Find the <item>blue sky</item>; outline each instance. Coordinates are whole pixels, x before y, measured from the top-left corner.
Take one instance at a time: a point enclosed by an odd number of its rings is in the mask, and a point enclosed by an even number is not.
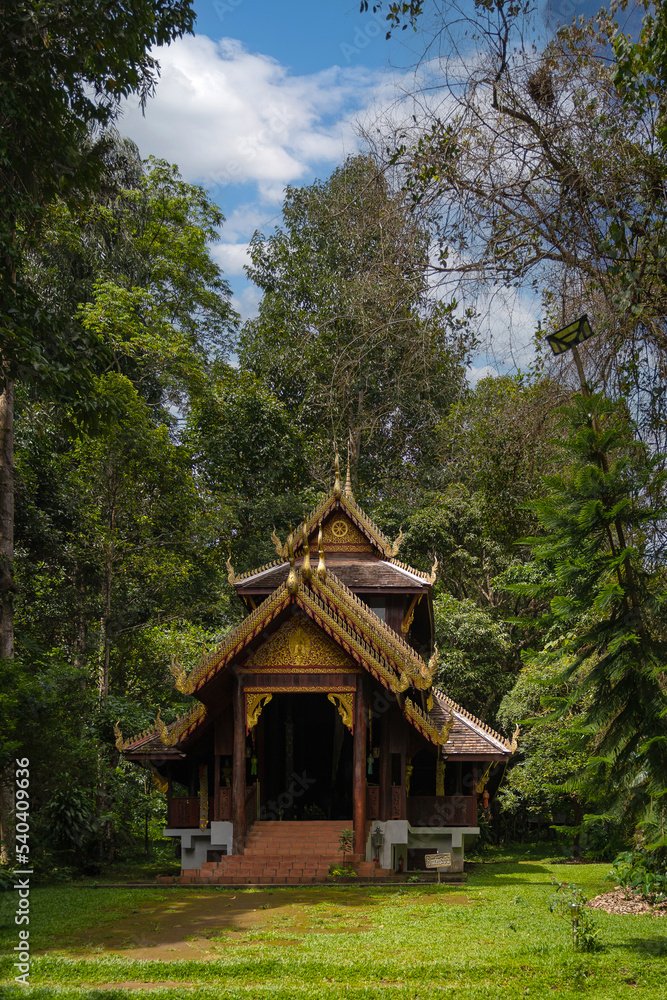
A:
[[[395,109],[413,80],[413,68],[424,49],[424,37],[407,29],[387,42],[384,16],[360,13],[358,0],[328,0],[318,3],[293,0],[196,0],[197,32],[158,52],[162,79],[144,117],[132,103],[127,106],[119,128],[136,141],[143,156],[155,155],[178,165],[185,179],[206,187],[227,218],[214,253],[232,287],[235,305],[245,319],[255,313],[260,295],[244,276],[248,241],[256,229],[266,233],[279,222],[284,189],[287,184],[303,185],[327,176],[347,155],[361,148],[358,123],[370,124]],[[476,361],[473,379],[491,368],[525,364],[524,344],[528,342],[540,310],[538,301],[522,295],[505,304],[498,298],[488,317],[488,332],[495,345]],[[543,8],[541,22],[547,26],[595,8],[595,3],[555,0]]]

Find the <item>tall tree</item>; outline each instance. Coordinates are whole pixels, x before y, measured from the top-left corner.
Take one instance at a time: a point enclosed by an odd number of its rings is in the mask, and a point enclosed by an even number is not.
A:
[[[445,285],[498,283],[507,287],[530,283],[547,293],[550,320],[558,327],[570,321],[579,302],[597,317],[596,367],[604,371],[606,384],[619,397],[632,385],[649,424],[661,421],[665,407],[664,376],[667,354],[665,278],[667,162],[663,118],[667,82],[660,40],[664,22],[664,5],[648,5],[653,14],[640,47],[620,35],[613,14],[603,9],[596,16],[562,27],[546,45],[537,37],[537,11],[531,3],[479,2],[455,18],[456,3],[435,1],[386,5],[390,25],[420,24],[433,33],[441,58],[424,66],[429,96],[414,94],[418,112],[395,130],[393,142],[382,136],[382,158],[401,172],[416,209],[434,219],[434,236],[441,249],[432,266]],[[638,380],[637,373],[648,368],[657,376]]]
[[[359,477],[374,483],[413,477],[418,465],[421,472],[432,458],[433,433],[448,405],[461,392],[467,344],[465,324],[454,319],[454,307],[431,302],[427,282],[428,234],[407,209],[403,197],[392,190],[367,156],[348,159],[329,179],[305,188],[288,188],[283,210],[283,226],[267,239],[257,233],[252,242],[249,275],[264,292],[258,318],[246,325],[241,338],[240,362],[263,379],[294,414],[310,445],[315,466],[328,463],[332,436],[343,449],[350,445],[353,486]]]
[[[117,116],[121,99],[137,93],[143,105],[154,89],[159,67],[150,52],[152,46],[164,44],[192,30],[194,18],[191,0],[138,0],[129,6],[116,0],[89,0],[34,2],[30,0],[3,0],[0,7],[3,29],[0,44],[0,316],[2,339],[0,359],[0,659],[13,654],[13,506],[14,478],[13,415],[14,381],[17,373],[45,363],[51,353],[63,355],[51,359],[56,371],[76,363],[76,351],[61,338],[62,352],[53,351],[53,330],[43,320],[42,309],[22,280],[22,234],[34,229],[42,206],[59,194],[78,201],[96,187],[102,167],[99,144],[87,142],[91,130],[106,126]]]
[[[544,571],[540,581],[513,585],[514,592],[550,597],[550,611],[545,621],[553,629],[549,647],[538,653],[544,661],[557,660],[565,664],[560,677],[568,689],[550,702],[556,717],[580,711],[581,745],[594,745],[580,774],[608,790],[608,805],[618,799],[635,816],[650,822],[649,813],[663,815],[667,797],[667,693],[664,670],[667,651],[664,611],[667,600],[664,572],[664,553],[656,545],[655,525],[664,515],[664,477],[653,475],[654,461],[634,439],[624,409],[599,396],[578,395],[567,412],[572,428],[564,447],[568,460],[560,475],[546,478],[547,495],[532,505],[544,533],[532,539],[534,555]]]

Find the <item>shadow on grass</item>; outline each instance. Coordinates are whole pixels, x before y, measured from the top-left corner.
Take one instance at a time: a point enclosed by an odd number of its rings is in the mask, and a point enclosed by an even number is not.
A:
[[[609,949],[620,949],[632,951],[641,956],[649,956],[654,958],[667,956],[667,938],[636,938],[629,938],[621,943],[608,945]],[[660,918],[662,922],[667,923],[666,918]]]
[[[466,869],[473,877],[476,885],[482,884],[493,887],[506,885],[529,884],[533,885],[546,884],[552,884],[552,873],[548,868],[537,862],[526,861],[512,863],[508,862],[496,863],[491,862],[481,863],[474,862],[466,864]]]

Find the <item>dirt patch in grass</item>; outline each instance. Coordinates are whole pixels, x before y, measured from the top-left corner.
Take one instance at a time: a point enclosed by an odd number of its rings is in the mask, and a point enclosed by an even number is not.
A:
[[[372,910],[378,901],[370,893],[353,891],[343,892],[324,890],[219,891],[176,895],[158,903],[150,902],[99,927],[94,926],[76,937],[64,937],[50,949],[77,958],[95,958],[109,954],[135,960],[184,960],[213,961],[230,949],[268,940],[278,946],[295,946],[303,934],[351,934],[369,930],[373,927]],[[404,894],[404,902],[412,904],[420,900],[466,906],[470,901],[465,893]]]
[[[165,988],[172,989],[193,988],[197,985],[193,982],[173,981],[161,981],[157,982],[135,981],[124,981],[115,983],[101,984],[96,984],[93,988],[97,991],[103,991],[116,989],[139,990],[163,989]]]

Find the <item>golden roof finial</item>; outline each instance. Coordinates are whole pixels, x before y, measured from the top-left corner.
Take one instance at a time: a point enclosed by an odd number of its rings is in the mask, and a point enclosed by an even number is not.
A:
[[[340,479],[340,460],[337,447],[336,446],[335,457],[335,481],[334,483],[333,494],[336,499],[340,499],[342,493]]]
[[[235,586],[234,585],[236,581],[236,577],[231,560],[231,552],[226,563],[226,567],[228,571],[228,580],[231,586]]]
[[[301,570],[302,580],[307,581],[312,580],[312,569],[310,559],[309,545],[305,513],[304,511],[304,516],[302,532],[303,536],[303,560]]]
[[[344,493],[347,498],[353,499],[351,480],[351,475],[350,442],[348,439],[348,446],[347,465],[346,478],[344,490]]]
[[[323,536],[322,525],[320,521],[318,529],[318,546],[319,558],[317,570],[317,576],[320,581],[325,582],[327,573],[325,562],[323,543]]]
[[[295,569],[295,559],[292,536],[291,530],[287,540],[288,556],[290,567],[287,580],[287,586],[288,592],[292,595],[296,595],[298,588],[298,581]]]

